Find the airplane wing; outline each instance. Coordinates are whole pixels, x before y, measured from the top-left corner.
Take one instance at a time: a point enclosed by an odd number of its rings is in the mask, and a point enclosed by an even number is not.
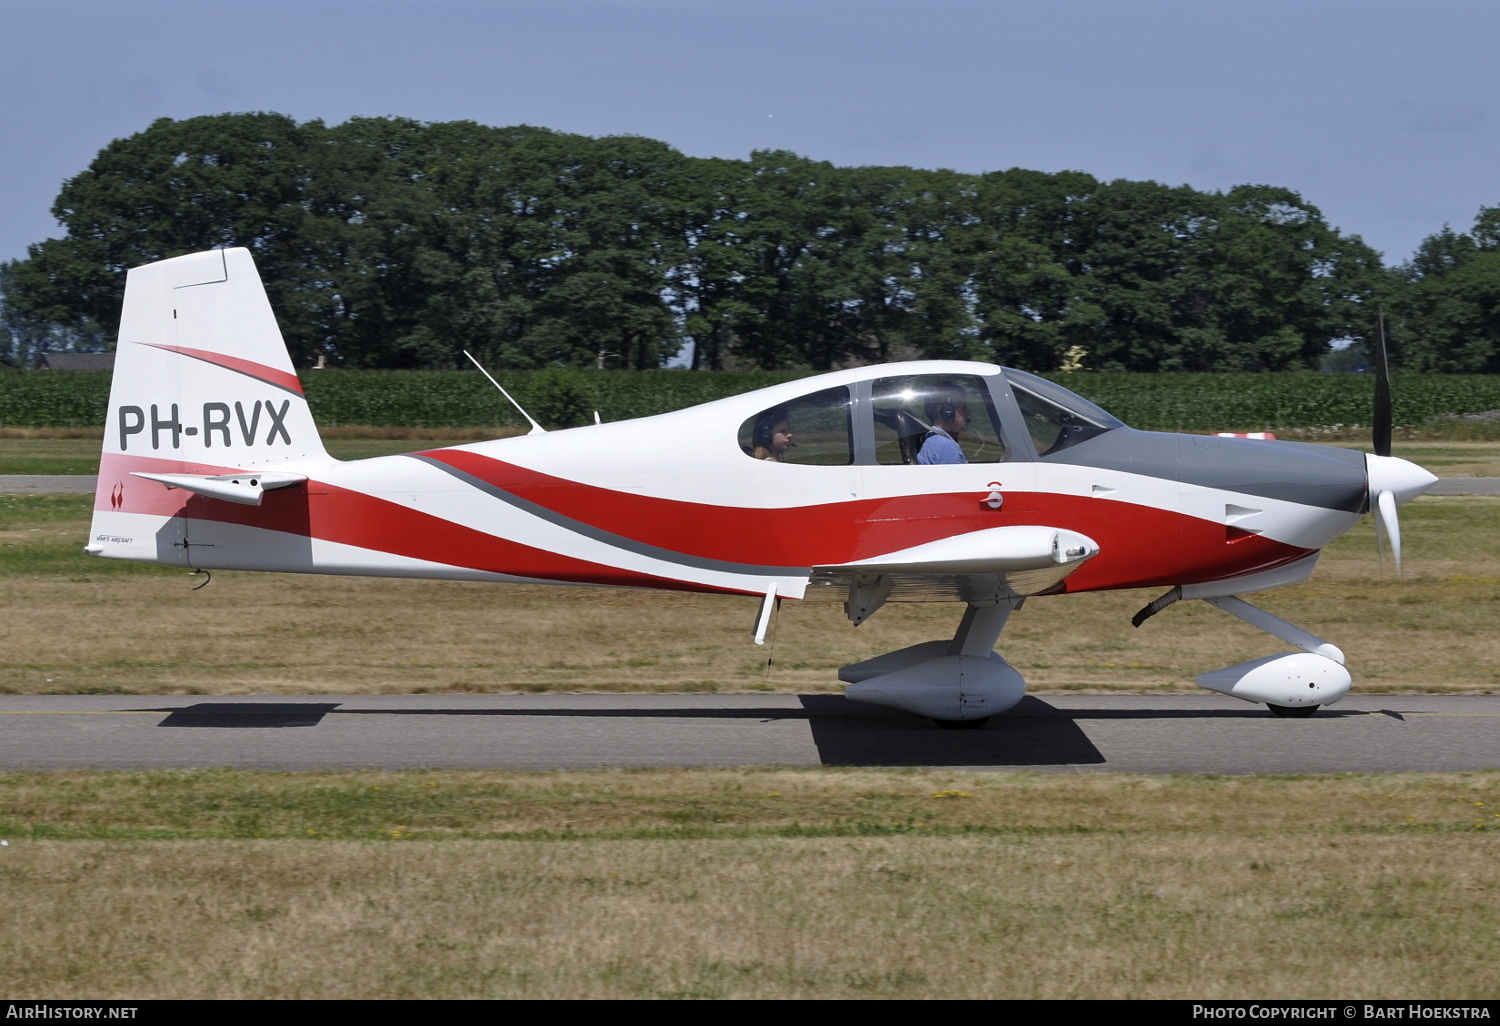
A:
[[[973,603],[1008,599],[1040,593],[1058,584],[1100,549],[1092,539],[1071,530],[1030,525],[999,527],[955,536],[852,563],[812,567],[806,598],[844,598],[850,619],[858,626],[888,600],[922,601],[955,600]]]

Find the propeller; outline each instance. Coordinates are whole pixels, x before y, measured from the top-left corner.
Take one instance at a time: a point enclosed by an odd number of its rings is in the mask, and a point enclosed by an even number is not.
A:
[[[1373,420],[1373,455],[1366,455],[1368,489],[1376,519],[1378,544],[1381,536],[1388,537],[1398,577],[1402,567],[1401,535],[1397,507],[1424,492],[1437,481],[1436,477],[1417,465],[1391,455],[1393,422],[1388,361],[1384,328],[1383,307],[1379,315],[1378,349],[1375,362],[1376,375]]]

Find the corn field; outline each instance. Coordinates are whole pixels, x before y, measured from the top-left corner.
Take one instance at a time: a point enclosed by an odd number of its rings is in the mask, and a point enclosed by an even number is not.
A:
[[[1104,407],[1131,426],[1151,430],[1250,430],[1369,425],[1374,383],[1372,375],[1299,372],[1268,374],[1147,374],[1078,372],[1053,375],[1053,379]],[[471,371],[334,371],[303,373],[304,389],[319,424],[418,427],[525,426],[522,417],[481,375]],[[605,422],[658,414],[800,377],[799,371],[706,373],[675,370],[636,372],[556,371],[503,372],[500,382],[544,424],[558,426],[592,421],[595,410]],[[104,425],[110,377],[107,372],[46,372],[0,371],[0,427],[83,427]],[[1413,426],[1438,416],[1500,409],[1500,375],[1396,374],[1393,379],[1395,421]]]

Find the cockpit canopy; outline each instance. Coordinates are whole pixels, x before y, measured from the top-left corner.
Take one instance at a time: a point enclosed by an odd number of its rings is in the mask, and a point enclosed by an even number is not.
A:
[[[985,378],[974,375],[940,375],[920,374],[878,379],[872,383],[871,402],[878,464],[992,463],[1005,461],[1008,455],[995,409],[993,391]]]
[[[1005,368],[999,374],[945,373],[912,373],[881,377],[811,392],[759,412],[740,425],[738,443],[747,456],[762,461],[820,466],[985,463],[1043,459],[1125,425],[1095,404],[1054,383],[1023,371]]]
[[[798,464],[831,466],[852,464],[854,460],[852,422],[853,401],[850,388],[841,386],[812,393],[763,411],[741,424],[739,441],[742,450],[755,459]]]
[[[1065,388],[1038,376],[1011,368],[1004,368],[1003,372],[1012,389],[1018,407],[1039,457],[1043,458],[1108,431],[1125,425],[1102,408]]]

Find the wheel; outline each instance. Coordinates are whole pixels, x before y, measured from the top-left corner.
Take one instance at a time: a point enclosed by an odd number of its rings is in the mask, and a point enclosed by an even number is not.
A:
[[[1306,718],[1312,716],[1320,706],[1312,705],[1295,707],[1283,706],[1268,703],[1268,708],[1279,717],[1286,718]]]
[[[975,719],[959,720],[935,719],[934,721],[940,728],[954,730],[969,730],[982,728],[988,721],[989,717]]]

